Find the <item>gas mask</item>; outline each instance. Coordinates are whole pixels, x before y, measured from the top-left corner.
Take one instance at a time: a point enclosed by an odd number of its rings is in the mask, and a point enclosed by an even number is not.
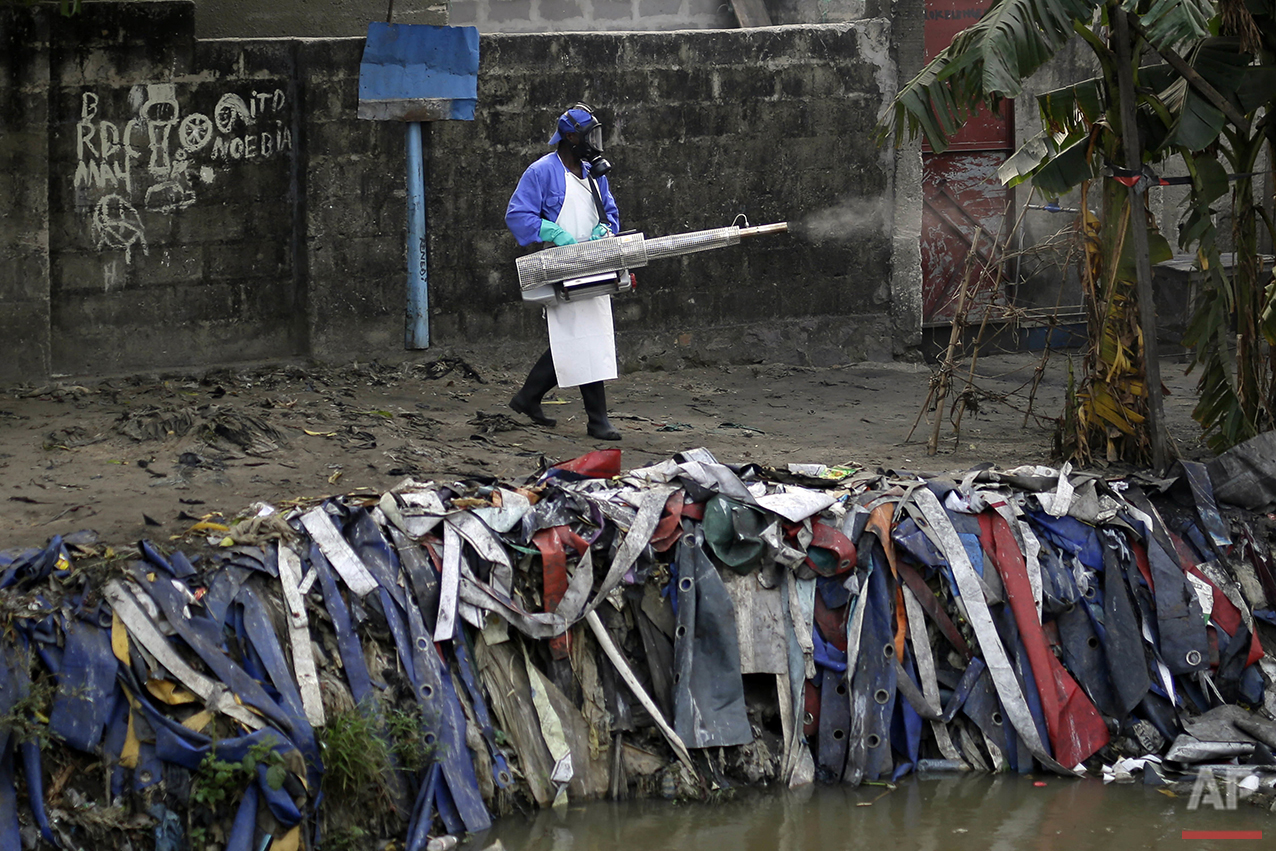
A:
[[[592,177],[602,177],[612,169],[611,163],[602,156],[603,152],[602,125],[594,115],[592,108],[583,103],[577,103],[566,114],[573,125],[579,140],[571,149],[574,156],[589,164]],[[589,113],[589,120],[582,124],[571,114],[571,110],[582,110]]]

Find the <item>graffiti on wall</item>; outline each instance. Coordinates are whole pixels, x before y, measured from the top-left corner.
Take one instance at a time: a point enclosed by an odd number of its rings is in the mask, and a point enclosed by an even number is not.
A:
[[[79,209],[86,216],[90,237],[99,252],[122,252],[127,266],[138,253],[149,255],[146,221],[187,209],[197,202],[197,188],[213,184],[219,172],[239,164],[269,160],[289,153],[293,148],[288,99],[282,89],[250,90],[246,93],[228,92],[220,96],[210,114],[183,110],[176,83],[156,83],[134,86],[129,93],[129,109],[124,116],[105,115],[100,95],[93,91],[82,92],[76,126],[74,187]],[[114,263],[109,263],[104,274],[104,287],[109,289],[120,277]]]

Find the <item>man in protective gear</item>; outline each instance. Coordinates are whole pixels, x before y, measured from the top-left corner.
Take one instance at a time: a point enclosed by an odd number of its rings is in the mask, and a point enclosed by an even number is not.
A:
[[[602,126],[590,106],[579,102],[559,116],[556,129],[548,144],[555,149],[530,165],[523,174],[508,204],[505,222],[521,246],[539,242],[559,246],[613,236],[620,231],[618,210],[605,175],[612,167],[602,156]],[[552,387],[579,387],[588,419],[587,434],[600,440],[619,440],[621,436],[608,420],[604,381],[618,377],[610,295],[555,302],[545,307],[550,345],[531,370],[522,388],[509,402],[511,408],[550,428],[557,422],[544,413],[540,402]]]

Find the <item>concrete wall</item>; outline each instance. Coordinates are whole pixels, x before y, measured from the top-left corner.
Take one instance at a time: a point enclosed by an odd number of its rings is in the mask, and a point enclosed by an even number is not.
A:
[[[482,33],[534,33],[584,31],[657,31],[714,28],[736,28],[738,21],[730,0],[450,0],[450,25],[476,26]],[[881,0],[764,0],[763,4],[773,25],[842,23],[893,14],[892,5]]]
[[[483,33],[550,33],[554,32],[661,31],[684,29],[729,28],[737,26],[736,19],[729,3],[722,0],[450,0],[449,23],[454,26],[475,26]]]
[[[325,38],[365,36],[369,22],[390,20],[403,24],[448,25],[448,0],[275,0],[267,3],[260,0],[196,0],[195,35],[200,38]],[[168,0],[134,0],[134,2],[168,2]],[[81,0],[87,6],[101,0]]]
[[[509,194],[526,164],[543,154],[557,114],[576,97],[600,107],[606,127],[605,144],[615,168],[610,177],[625,227],[653,236],[728,225],[741,213],[752,223],[822,221],[847,205],[891,198],[893,153],[877,147],[871,136],[886,85],[879,63],[887,61],[887,26],[878,19],[855,25],[632,34],[492,36],[484,39],[479,91],[482,108],[475,124],[441,123],[433,126],[430,162],[432,298],[442,312],[434,326],[446,338],[484,339],[512,332],[536,339],[543,324],[539,314],[513,298],[515,247],[502,221]],[[864,356],[890,357],[893,335],[889,327],[890,241],[881,222],[815,244],[785,235],[638,269],[639,292],[614,301],[623,354],[636,365],[768,357],[824,364]],[[473,223],[466,230],[450,234],[438,221]],[[478,298],[491,312],[460,309]],[[475,277],[474,258],[488,260]]]
[[[44,16],[14,16],[0,25],[0,338],[10,342],[8,357],[0,358],[0,380],[48,374],[51,364],[50,342],[49,253],[49,147],[47,87],[49,74],[49,26]]]
[[[404,126],[355,120],[361,39],[195,40],[192,3],[90,4],[79,18],[61,19],[49,8],[0,10],[5,73],[0,82],[0,153],[5,191],[0,206],[0,322],[18,356],[0,363],[2,381],[309,356],[329,360],[402,354],[404,301]],[[894,152],[877,148],[871,134],[884,99],[893,93],[887,23],[876,19],[849,25],[642,34],[502,35],[482,39],[478,120],[426,125],[431,333],[434,345],[543,345],[543,320],[518,298],[514,261],[520,252],[502,223],[506,201],[524,166],[543,152],[554,118],[566,103],[581,97],[601,106],[623,223],[653,236],[725,225],[743,213],[751,223],[824,221],[853,205],[889,206],[895,190]],[[726,360],[831,363],[853,358],[889,356],[903,336],[891,302],[910,282],[893,274],[890,223],[879,218],[856,229],[833,229],[816,242],[782,235],[640,269],[640,291],[615,302],[625,368]]]

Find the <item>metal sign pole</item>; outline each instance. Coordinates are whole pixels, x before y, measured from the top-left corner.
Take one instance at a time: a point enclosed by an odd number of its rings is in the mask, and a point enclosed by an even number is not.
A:
[[[422,129],[421,122],[406,122],[407,210],[407,302],[405,318],[405,349],[427,349],[430,344],[428,311],[429,305],[427,266],[425,198]]]

